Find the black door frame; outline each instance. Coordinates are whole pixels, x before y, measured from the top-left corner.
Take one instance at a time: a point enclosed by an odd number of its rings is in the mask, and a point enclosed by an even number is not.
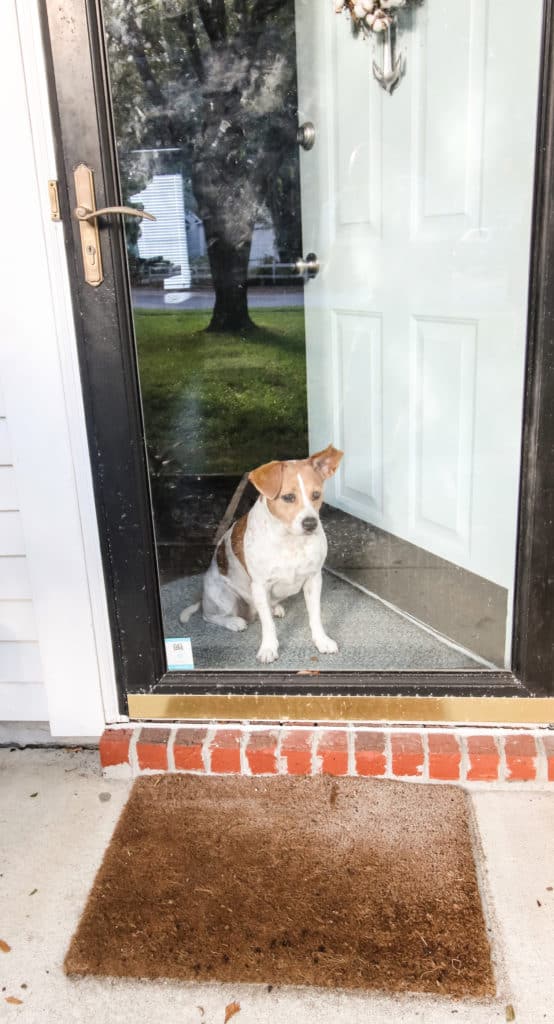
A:
[[[79,228],[74,216],[73,168],[82,161],[94,170],[97,207],[119,204],[120,194],[100,0],[40,0],[58,159],[60,202],[72,290],[90,452],[121,711],[126,714],[129,694],[260,694],[472,696],[554,696],[554,24],[554,0],[544,0],[529,295],[528,336],[513,640],[513,671],[405,672],[321,672],[317,678],[304,679],[294,672],[166,672],[154,536],[123,227],[116,217],[100,223],[105,283],[95,290],[83,282]]]

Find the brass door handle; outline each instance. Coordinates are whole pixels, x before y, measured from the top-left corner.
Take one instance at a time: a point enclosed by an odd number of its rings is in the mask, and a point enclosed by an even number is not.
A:
[[[154,215],[130,207],[118,206],[97,209],[96,206],[93,171],[85,164],[79,164],[74,171],[74,179],[76,202],[74,215],[79,223],[83,268],[85,281],[92,287],[97,287],[103,282],[103,274],[98,217],[113,213],[133,216],[142,219],[155,220]]]
[[[156,217],[148,212],[125,206],[115,206],[91,210],[84,206],[78,206],[74,212],[76,218],[80,221],[90,221],[94,218],[108,214],[119,214],[133,216],[142,219],[147,219],[151,221],[155,221]]]

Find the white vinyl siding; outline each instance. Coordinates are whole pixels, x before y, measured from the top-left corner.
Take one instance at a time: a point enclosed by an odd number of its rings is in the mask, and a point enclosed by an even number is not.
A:
[[[187,241],[183,179],[181,174],[164,174],[154,176],[143,191],[130,197],[133,203],[141,203],[145,210],[157,217],[154,222],[146,220],[141,221],[138,248],[141,258],[146,259],[161,257],[180,269],[164,280],[165,289],[191,288],[191,276]]]
[[[13,462],[4,400],[0,390],[0,720],[45,721],[48,717],[45,688],[42,681],[42,674],[24,538],[17,492],[17,472]]]

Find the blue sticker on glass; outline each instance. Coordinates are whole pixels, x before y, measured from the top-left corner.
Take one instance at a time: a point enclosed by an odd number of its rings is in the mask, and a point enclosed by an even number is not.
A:
[[[167,666],[168,671],[181,671],[194,669],[191,640],[188,638],[165,638]]]

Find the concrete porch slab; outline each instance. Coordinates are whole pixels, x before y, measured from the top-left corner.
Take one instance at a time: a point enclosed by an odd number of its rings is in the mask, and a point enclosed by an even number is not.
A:
[[[499,965],[499,998],[488,1004],[310,990],[275,989],[269,993],[265,986],[206,986],[96,979],[70,980],[62,972],[62,961],[102,855],[127,796],[132,781],[102,778],[95,751],[13,750],[0,749],[0,936],[12,949],[0,955],[0,1019],[46,1024],[66,1022],[108,1024],[132,1020],[134,1024],[223,1024],[226,1004],[236,1000],[242,1005],[236,1024],[314,1024],[389,1024],[443,1024],[450,1020],[463,1024],[484,1024],[506,1020],[506,1005],[514,1006],[516,1024],[554,1024],[554,977],[551,970],[554,942],[554,793],[511,783],[511,787],[473,790],[472,797],[482,845],[481,868]],[[11,995],[23,1001],[15,1006],[5,1001]]]

